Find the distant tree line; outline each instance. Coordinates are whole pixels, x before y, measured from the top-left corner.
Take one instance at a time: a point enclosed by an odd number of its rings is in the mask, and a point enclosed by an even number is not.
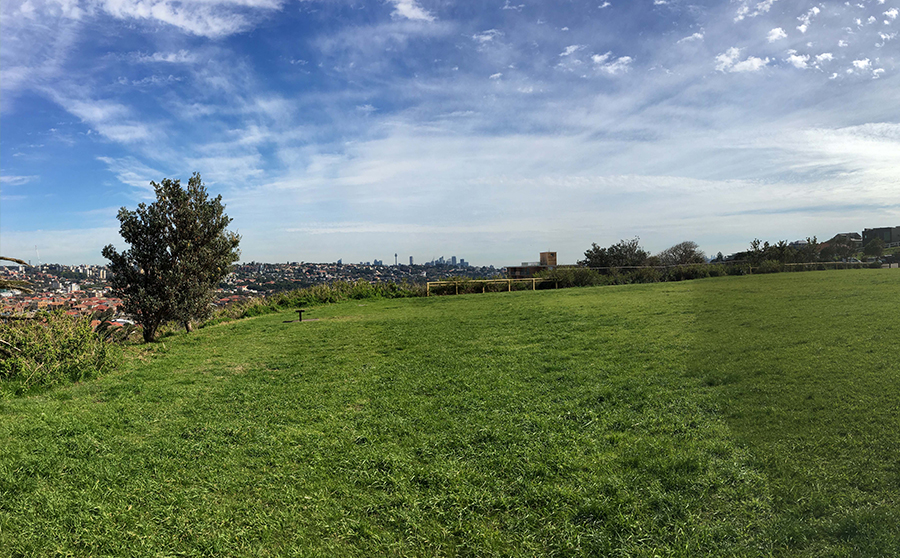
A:
[[[672,266],[705,263],[706,259],[704,252],[700,250],[698,244],[692,241],[683,241],[656,254],[652,255],[641,246],[639,237],[627,240],[622,240],[606,248],[601,247],[594,243],[585,253],[585,258],[577,263],[581,266],[593,268],[613,268],[655,266]]]

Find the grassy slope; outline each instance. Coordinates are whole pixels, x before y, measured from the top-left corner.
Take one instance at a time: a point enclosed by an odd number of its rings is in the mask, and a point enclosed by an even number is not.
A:
[[[172,337],[151,349],[125,373],[35,397],[0,402],[0,554],[155,555],[589,555],[887,555],[898,548],[898,364],[888,359],[900,297],[900,273],[855,271],[729,278],[686,283],[352,303],[318,308],[306,314],[321,321],[284,324],[291,314],[262,317]]]

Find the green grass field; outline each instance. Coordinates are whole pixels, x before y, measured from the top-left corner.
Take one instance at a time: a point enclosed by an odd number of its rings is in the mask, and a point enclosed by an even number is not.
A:
[[[297,314],[283,313],[214,326],[135,350],[121,373],[25,398],[0,400],[0,556],[900,556],[900,271],[855,270],[720,278],[677,283],[356,302],[313,308],[300,323],[282,323]]]

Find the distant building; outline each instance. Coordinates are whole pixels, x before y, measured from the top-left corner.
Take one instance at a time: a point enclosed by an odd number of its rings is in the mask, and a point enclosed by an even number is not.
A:
[[[409,256],[409,265],[411,266],[415,265],[414,264],[413,256]]]
[[[510,279],[517,279],[532,278],[538,273],[545,270],[554,269],[557,265],[557,252],[542,252],[540,255],[540,261],[536,262],[522,262],[522,266],[507,266],[507,274]]]
[[[880,228],[864,229],[861,241],[863,246],[867,245],[871,240],[878,238],[882,240],[886,247],[891,247],[896,245],[900,245],[900,227],[882,227]]]
[[[838,233],[824,244],[842,244],[849,245],[854,248],[860,248],[863,244],[863,238],[859,233],[853,232],[846,233]]]
[[[451,259],[451,265],[455,266],[457,263],[457,258],[456,256],[452,256]]]

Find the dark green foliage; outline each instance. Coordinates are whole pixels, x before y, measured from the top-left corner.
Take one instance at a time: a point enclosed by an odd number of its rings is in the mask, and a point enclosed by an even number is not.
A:
[[[885,244],[883,239],[879,238],[875,238],[868,243],[864,248],[864,255],[872,257],[881,257],[884,253],[884,248]]]
[[[93,332],[88,318],[72,317],[60,312],[40,314],[31,319],[21,319],[0,321],[0,396],[4,393],[21,394],[39,387],[46,387],[68,382],[76,382],[99,376],[111,370],[116,362],[117,348],[103,341]]]
[[[579,287],[605,285],[610,284],[609,278],[596,271],[585,267],[567,267],[559,267],[539,273],[539,277],[552,281],[560,288]]]
[[[101,253],[110,261],[111,283],[115,294],[123,299],[126,312],[131,313],[142,327],[145,341],[153,341],[160,326],[167,321],[177,320],[190,330],[191,320],[206,318],[210,313],[210,305],[215,287],[229,273],[231,264],[238,259],[239,236],[224,229],[231,221],[225,214],[220,195],[210,201],[198,173],[191,177],[186,189],[182,188],[179,181],[164,180],[159,184],[152,182],[158,201],[148,205],[141,203],[134,212],[121,207],[118,215],[121,236],[132,248],[119,254],[111,244],[105,247]]]
[[[785,267],[780,261],[767,259],[761,262],[759,266],[754,269],[754,273],[776,273],[784,271]]]
[[[639,237],[633,239],[623,240],[606,248],[601,248],[596,243],[592,243],[592,247],[585,252],[585,259],[577,263],[582,266],[595,268],[640,266],[645,265],[646,261],[650,254],[640,246]]]
[[[199,174],[195,173],[190,179],[187,188],[182,188],[177,180],[164,179],[161,184],[151,183],[156,191],[158,204],[164,206],[164,214],[168,217],[167,234],[169,249],[174,263],[173,272],[177,287],[172,312],[172,319],[182,323],[189,331],[191,320],[204,320],[211,314],[214,291],[220,281],[230,272],[231,266],[239,257],[240,236],[225,230],[231,219],[225,215],[220,195],[210,200]]]

